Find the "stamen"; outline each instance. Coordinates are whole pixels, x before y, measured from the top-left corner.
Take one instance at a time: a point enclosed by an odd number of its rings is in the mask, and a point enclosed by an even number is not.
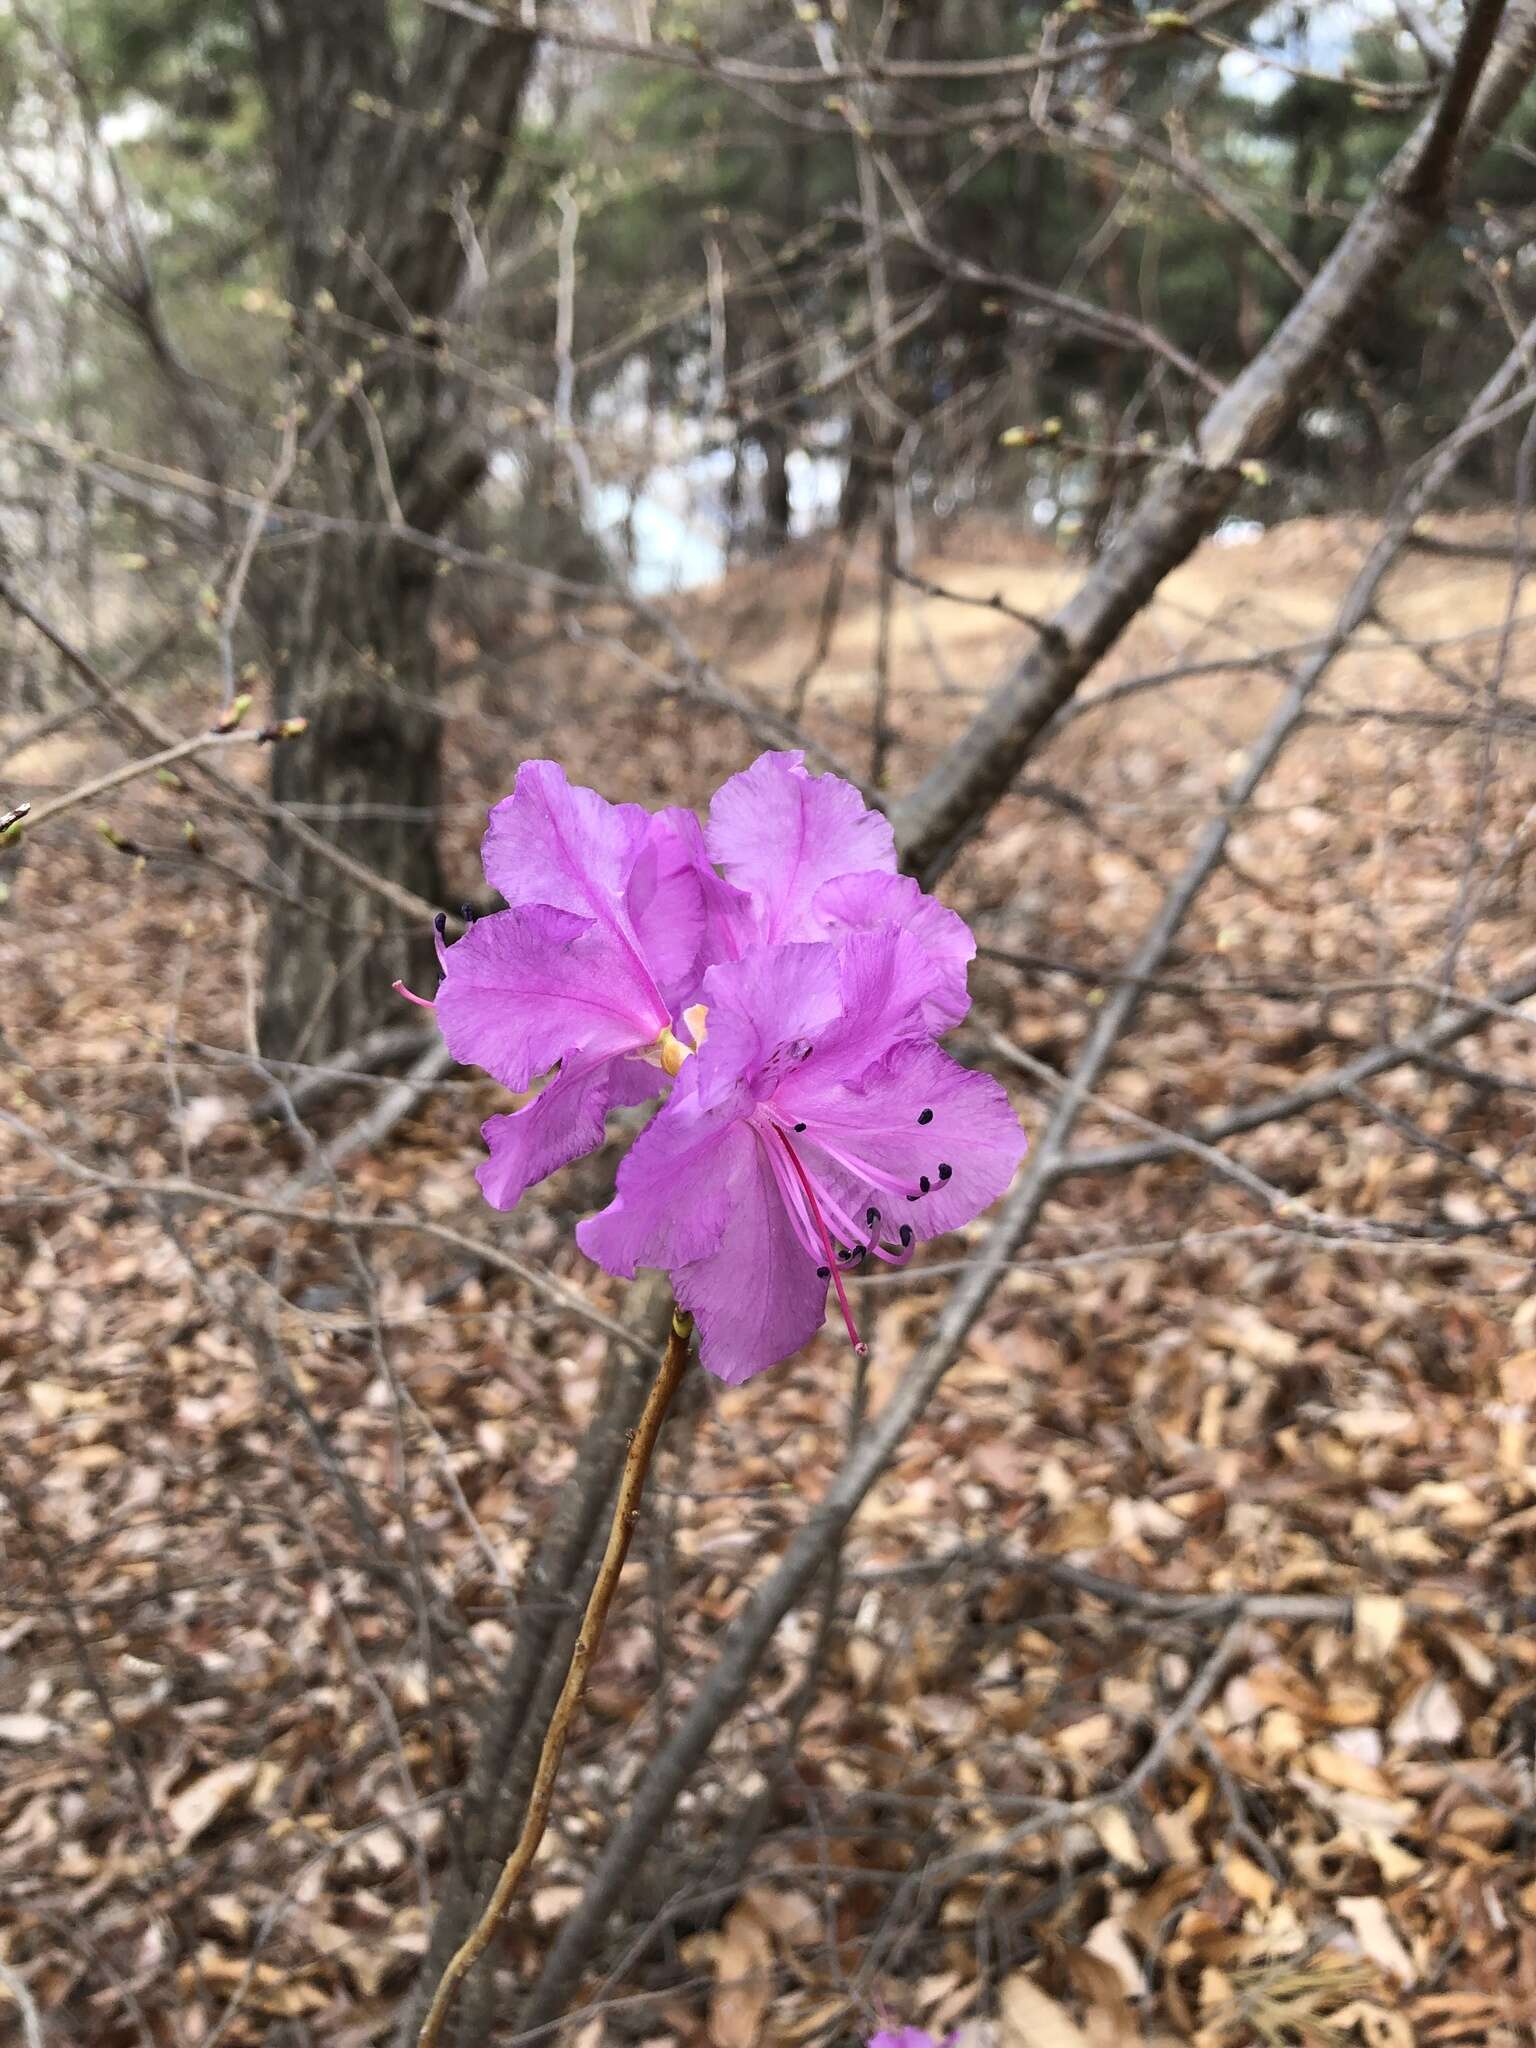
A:
[[[902,1225],[899,1231],[900,1244],[905,1248],[912,1245],[914,1232],[910,1226]]]
[[[872,1228],[881,1221],[881,1211],[875,1207],[869,1207],[866,1211],[866,1222]]]
[[[793,1129],[797,1134],[805,1132],[807,1126],[803,1121],[794,1124]]]
[[[476,913],[472,904],[466,902],[461,905],[460,913],[462,922],[468,930],[476,920]]]
[[[831,1265],[830,1273],[848,1334],[857,1356],[868,1356],[868,1347],[860,1338],[844,1289],[841,1274],[832,1255],[831,1242],[812,1185],[787,1137],[779,1130],[778,1135],[806,1197]]]
[[[433,916],[434,944],[440,967],[446,972],[446,913],[438,912]]]
[[[919,1114],[917,1121],[920,1126],[925,1126],[932,1122],[934,1113],[931,1108],[925,1108]]]
[[[938,1167],[938,1176],[941,1182],[946,1182],[952,1177],[953,1169],[950,1164],[941,1162]]]
[[[822,1153],[834,1163],[844,1168],[858,1180],[878,1190],[883,1189],[894,1195],[903,1192],[903,1182],[878,1169],[869,1162],[847,1152],[824,1135],[820,1134],[814,1141]]]
[[[821,1134],[814,1141],[820,1153],[835,1165],[843,1167],[855,1179],[880,1190],[889,1190],[893,1196],[903,1191],[901,1183],[876,1169],[872,1164],[845,1152]],[[820,1190],[821,1209],[828,1225],[851,1243],[861,1238],[858,1227],[823,1185]],[[896,1268],[909,1263],[909,1254],[892,1250],[873,1237],[865,1252]],[[779,1130],[781,1138],[791,1127],[769,1107],[763,1111],[770,1125]],[[792,1206],[798,1214],[803,1211],[803,1200],[796,1185]],[[771,1154],[778,1178],[778,1153]]]
[[[429,999],[423,998],[407,988],[401,980],[397,980],[392,983],[392,991],[417,1006],[429,1009],[435,1009],[435,1002]]]
[[[927,1175],[920,1176],[919,1187],[921,1194],[925,1195],[931,1192],[931,1180]]]

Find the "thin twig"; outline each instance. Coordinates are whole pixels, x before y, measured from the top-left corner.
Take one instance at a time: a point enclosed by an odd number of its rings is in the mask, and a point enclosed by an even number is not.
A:
[[[20,1974],[0,1960],[0,1982],[18,2010],[26,2048],[44,2048],[44,2040],[38,2008]]]
[[[669,1343],[626,1457],[604,1556],[585,1611],[565,1681],[543,1743],[522,1831],[474,1928],[450,1960],[437,1987],[418,2039],[418,2048],[434,2048],[461,1980],[490,1943],[545,1833],[557,1777],[573,1717],[583,1695],[587,1677],[622,1572],[651,1459],[667,1410],[680,1382],[690,1352],[693,1328],[692,1316],[674,1308]]]

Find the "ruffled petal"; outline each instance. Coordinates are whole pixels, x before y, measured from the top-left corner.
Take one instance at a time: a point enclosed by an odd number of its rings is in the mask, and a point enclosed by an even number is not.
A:
[[[884,925],[873,930],[849,932],[840,942],[827,942],[836,953],[840,1011],[835,1026],[821,1034],[812,1059],[807,1062],[808,1074],[851,1077],[863,1071],[903,1039],[931,1036],[927,1013],[936,979],[931,959],[914,935],[897,926]]]
[[[606,1133],[606,1117],[611,1110],[645,1103],[659,1092],[665,1081],[658,1067],[636,1058],[617,1058],[560,1070],[531,1102],[518,1111],[492,1116],[481,1128],[491,1154],[476,1171],[485,1198],[497,1209],[512,1210],[528,1187],[602,1144]]]
[[[638,945],[675,1018],[699,997],[703,972],[714,959],[735,959],[754,938],[749,897],[719,877],[710,864],[698,818],[690,811],[670,807],[653,817],[626,890],[626,905]]]
[[[760,937],[767,944],[820,937],[813,905],[817,890],[833,877],[870,871],[895,872],[894,840],[888,819],[867,808],[856,789],[834,775],[809,776],[801,752],[765,753],[747,770],[724,783],[711,802],[706,840],[710,853],[729,881],[751,893]]]
[[[694,1060],[687,1061],[664,1108],[639,1135],[618,1168],[615,1196],[606,1209],[578,1224],[575,1237],[583,1252],[617,1277],[632,1278],[641,1265],[670,1270],[713,1253],[724,1235],[727,1217],[722,1154],[741,1133],[732,1106],[707,1111],[698,1104]]]
[[[807,1343],[826,1320],[827,1283],[796,1234],[765,1151],[768,1139],[739,1124],[719,1155],[719,1196],[725,1202],[723,1234],[717,1249],[708,1256],[671,1271],[677,1301],[694,1316],[699,1334],[701,1364],[718,1379],[735,1386],[796,1352]]]
[[[813,899],[813,914],[823,926],[823,936],[839,938],[857,931],[870,932],[883,926],[898,925],[917,943],[929,963],[932,978],[921,999],[926,1027],[936,1035],[958,1024],[969,1011],[967,969],[976,952],[975,941],[963,918],[927,893],[909,875],[873,873],[842,875],[822,885]]]
[[[1005,1091],[992,1077],[966,1069],[930,1042],[909,1041],[895,1046],[863,1073],[842,1077],[805,1070],[786,1084],[774,1099],[776,1113],[806,1126],[795,1141],[806,1163],[850,1216],[863,1217],[871,1206],[881,1211],[883,1235],[892,1240],[903,1225],[920,1241],[964,1226],[1008,1190],[1028,1143]]]
[[[735,961],[759,939],[751,896],[721,878],[710,864],[704,829],[691,811],[658,811],[651,825],[651,858],[640,857],[635,880],[655,869],[657,884],[641,909],[635,910],[635,926],[648,957],[661,964],[662,988],[672,1003],[672,1014],[679,1017],[698,997],[705,971],[713,961]],[[691,953],[685,952],[684,923],[695,938]],[[631,906],[638,890],[631,882]]]
[[[590,1059],[635,1051],[654,1043],[669,1020],[649,978],[628,947],[592,921],[550,906],[532,904],[478,919],[443,955],[444,976],[436,1000],[436,1016],[455,1060],[483,1068],[515,1093],[524,1090],[536,1075],[576,1053]]]
[[[542,903],[593,919],[613,929],[625,923],[624,894],[651,823],[650,815],[635,804],[614,805],[589,788],[570,784],[559,764],[539,759],[521,763],[512,794],[492,809],[481,850],[486,877],[512,907]]]
[[[691,1062],[700,1103],[710,1108],[736,1098],[744,1110],[773,1092],[784,1073],[812,1057],[822,1036],[837,1030],[843,996],[838,950],[829,944],[799,944],[755,949],[738,961],[712,967],[704,978],[703,991],[708,1014],[707,1035],[700,1051]]]

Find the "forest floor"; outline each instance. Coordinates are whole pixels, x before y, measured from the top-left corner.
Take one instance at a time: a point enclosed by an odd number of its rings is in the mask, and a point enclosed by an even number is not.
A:
[[[1231,1155],[1279,1190],[1362,1226],[1358,1239],[1308,1230],[1191,1160],[1071,1179],[852,1533],[840,1617],[794,1760],[777,1747],[817,1624],[797,1614],[691,1794],[646,1898],[706,1889],[712,1855],[761,1792],[768,1825],[735,1901],[697,1909],[572,2038],[722,2048],[853,2041],[876,2011],[985,2042],[1000,1982],[1015,2041],[1053,2048],[1527,2044],[1536,2038],[1536,1319],[1530,1226],[1500,1224],[1536,1187],[1536,1076],[1527,1021],[1508,1015],[1441,1069],[1397,1068],[1370,1095],[1256,1129]],[[198,816],[204,852],[132,860],[95,835],[96,815],[145,848],[176,848],[189,793],[142,783],[73,817],[1,871],[6,1107],[113,1187],[91,1189],[0,1126],[0,1437],[10,1506],[0,1636],[0,1958],[30,1989],[50,2044],[382,2043],[421,1949],[476,1698],[509,1642],[513,1591],[597,1395],[605,1339],[462,1242],[498,1245],[618,1313],[623,1292],[580,1260],[569,1233],[614,1159],[573,1167],[509,1219],[484,1211],[472,1176],[493,1085],[454,1075],[334,1185],[297,1189],[307,1144],[268,1115],[250,1046],[260,915],[212,864],[250,872],[250,847],[226,818]],[[1423,1021],[1452,930],[1481,987],[1529,959],[1536,752],[1516,734],[1487,759],[1445,706],[1491,686],[1535,710],[1536,675],[1503,563],[1411,554],[1246,819],[1079,1136],[1095,1147],[1287,1088]],[[1068,723],[945,883],[984,941],[961,1055],[1006,1074],[1033,1129],[1049,1093],[1007,1066],[1000,1039],[1060,1073],[1300,647],[1325,632],[1374,529],[1336,518],[1200,551],[1103,665],[1090,694],[1178,665],[1221,664]],[[697,1380],[671,1433],[535,1882],[504,1955],[529,1976],[644,1761],[845,1449],[853,1363],[832,1338],[738,1391]],[[548,752],[610,796],[695,804],[757,750],[734,717],[656,679],[672,656],[659,633],[620,655],[603,620],[520,659],[495,653],[548,627],[482,613],[456,628],[445,845],[454,896],[476,892],[478,823],[525,753]],[[1077,571],[1044,548],[969,526],[918,567],[976,602],[900,594],[891,636],[892,788],[905,788],[975,704]],[[780,711],[812,657],[830,550],[808,544],[672,607],[696,648]],[[834,756],[866,766],[879,623],[872,563],[857,559],[805,725]],[[979,1229],[901,1279],[859,1287],[878,1408]],[[70,787],[117,756],[76,727],[5,763],[7,803]],[[401,1207],[440,1232],[335,1232],[320,1219]],[[977,1875],[917,1894],[902,1882],[919,1862],[975,1852]],[[377,1098],[376,1079],[337,1092],[311,1121],[328,1138]],[[190,680],[156,699],[164,721],[195,732],[208,700]],[[227,1197],[308,1207],[309,1223],[230,1214]],[[1468,886],[1471,818],[1491,857]],[[1075,1803],[1033,1829],[1035,1799]],[[207,1192],[168,1203],[168,1176]]]

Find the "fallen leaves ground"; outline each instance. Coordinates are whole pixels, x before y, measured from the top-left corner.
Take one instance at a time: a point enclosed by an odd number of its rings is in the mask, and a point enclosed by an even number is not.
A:
[[[1372,1237],[1311,1232],[1190,1159],[1067,1181],[962,1362],[857,1521],[824,1677],[791,1763],[779,1741],[818,1623],[800,1613],[635,1891],[638,1910],[684,1901],[658,1951],[606,1984],[574,2042],[784,2043],[852,2040],[877,2011],[1008,2048],[1529,2042],[1535,2032],[1536,1316],[1520,1202],[1536,1192],[1530,1026],[1510,1016],[1456,1050],[1228,1148],[1255,1175]],[[359,1236],[82,1187],[7,1140],[0,1222],[7,1533],[0,1641],[0,1958],[31,1992],[51,2042],[364,2044],[383,2040],[420,1951],[476,1702],[509,1642],[513,1591],[597,1392],[604,1339],[460,1247],[407,1232]],[[1410,717],[1484,699],[1495,669],[1506,572],[1412,557],[1239,834],[1079,1140],[1105,1146],[1284,1088],[1420,1021],[1454,929],[1463,987],[1482,991],[1529,956],[1531,743],[1508,726],[1489,775],[1479,734]],[[35,1130],[97,1170],[276,1199],[306,1162],[301,1142],[252,1110],[266,1086],[244,1053],[257,927],[241,900],[186,861],[134,868],[80,818],[6,873],[6,1099]],[[950,891],[984,938],[967,1057],[1000,1060],[992,1031],[1059,1073],[1276,686],[1265,662],[1154,691],[1070,727],[956,870]],[[742,1391],[696,1383],[673,1429],[534,1886],[504,1953],[527,1976],[658,1735],[843,1450],[852,1363],[830,1340]],[[460,651],[448,838],[468,894],[477,817],[524,751],[549,750],[615,795],[694,802],[752,751],[734,721],[657,693],[596,645],[539,656],[542,711],[486,633]],[[1336,520],[1201,554],[1105,666],[1102,680],[1304,640],[1322,629],[1370,530]],[[618,1293],[569,1244],[603,1166],[571,1170],[541,1208],[498,1220],[478,1208],[472,1171],[493,1088],[455,1077],[338,1189],[355,1213],[409,1202],[430,1222],[500,1243],[614,1311]],[[995,610],[912,600],[897,620],[898,787],[960,721],[1018,631]],[[826,559],[812,550],[739,573],[686,608],[700,644],[777,700],[808,654]],[[874,632],[868,566],[861,563],[808,722],[834,751],[862,758]],[[878,1405],[948,1284],[932,1269],[862,1291]],[[924,572],[1033,610],[1062,572],[969,534]],[[69,735],[11,763],[8,796],[67,785],[111,754]],[[173,843],[188,796],[137,788],[110,816],[144,844]],[[710,1868],[749,1813],[766,1819],[745,1883],[712,1897]],[[1529,711],[1531,663],[1518,637],[1499,683],[1507,711]],[[328,1134],[373,1099],[356,1084],[316,1116]],[[248,866],[243,842],[218,822],[201,826],[215,856]],[[184,687],[161,714],[195,730],[202,700]],[[1024,1081],[1018,1098],[1037,1127],[1049,1092]]]

